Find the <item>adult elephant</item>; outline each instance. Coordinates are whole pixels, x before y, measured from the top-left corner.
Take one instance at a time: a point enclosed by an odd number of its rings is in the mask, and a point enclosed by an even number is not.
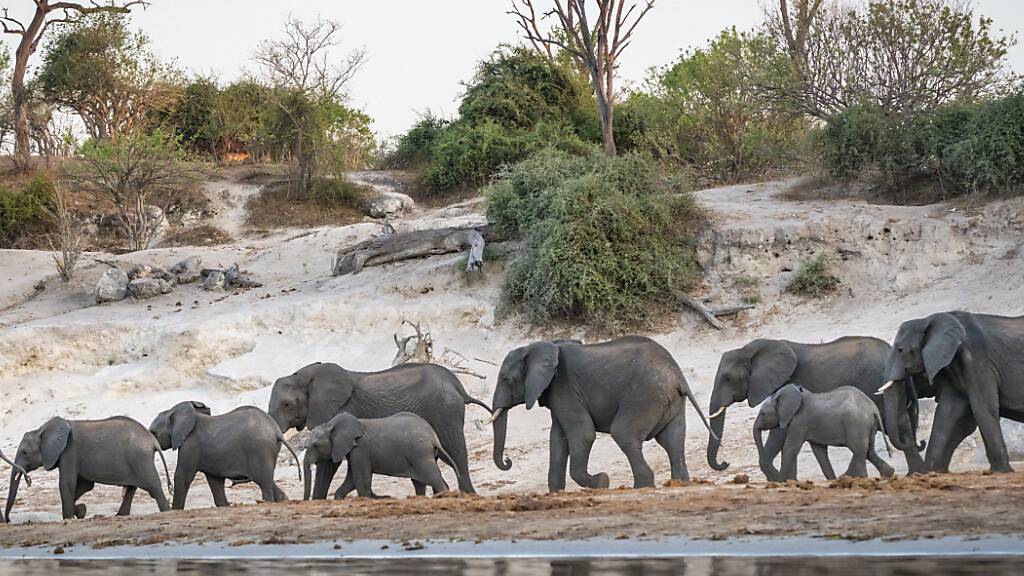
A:
[[[607,488],[610,480],[604,472],[592,476],[588,471],[588,460],[597,432],[609,433],[628,458],[636,487],[654,487],[654,475],[641,453],[643,441],[655,439],[669,455],[672,479],[688,480],[685,459],[685,399],[689,399],[708,426],[679,367],[667,350],[649,338],[631,336],[591,345],[569,340],[536,342],[510,351],[501,365],[493,398],[494,463],[502,470],[510,469],[512,462],[504,456],[509,409],[523,403],[528,410],[538,403],[551,411],[548,486],[550,492],[564,490],[567,464],[572,479],[585,488]]]
[[[886,384],[878,390],[885,396],[887,425],[902,431],[912,429],[908,422],[917,398],[934,397],[937,404],[924,462],[929,471],[946,472],[956,447],[976,429],[980,430],[992,472],[1012,472],[999,420],[1003,417],[1024,423],[1024,316],[1010,317],[956,311],[935,314],[905,322],[899,328],[885,374]]]
[[[345,412],[362,419],[387,417],[403,412],[411,412],[425,419],[435,431],[443,448],[456,462],[460,491],[475,493],[470,477],[464,430],[465,405],[472,402],[491,412],[486,404],[469,396],[456,376],[444,367],[433,364],[407,363],[378,372],[368,373],[349,371],[334,363],[314,363],[276,381],[273,385],[268,412],[282,430],[307,428],[311,430],[329,421],[338,413]],[[324,498],[339,465],[329,461],[317,464],[313,498]],[[417,495],[421,493],[422,486],[416,486]]]
[[[722,356],[716,375],[710,401],[711,427],[715,434],[709,437],[706,462],[715,470],[722,471],[728,467],[728,462],[719,462],[718,457],[727,408],[734,403],[746,400],[751,407],[757,406],[788,383],[792,383],[810,392],[828,392],[843,386],[855,387],[873,398],[881,411],[882,399],[873,395],[883,381],[890,348],[888,343],[874,337],[844,337],[831,342],[819,344],[805,344],[785,340],[757,339],[738,349],[728,351]],[[760,463],[768,476],[781,476],[772,462],[782,449],[784,435],[773,429],[769,434]],[[902,445],[909,471],[924,471],[924,463],[916,446]],[[822,465],[824,471],[828,459]]]

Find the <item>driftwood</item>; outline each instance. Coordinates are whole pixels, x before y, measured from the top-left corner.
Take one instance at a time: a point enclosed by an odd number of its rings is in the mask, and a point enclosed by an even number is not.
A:
[[[485,241],[489,234],[489,226],[465,228],[449,228],[425,230],[384,235],[340,250],[335,260],[332,272],[335,276],[358,273],[367,266],[376,266],[416,258],[468,250],[467,271],[481,270],[483,265],[483,252]]]
[[[681,298],[684,304],[697,312],[710,324],[715,328],[719,330],[723,329],[724,325],[718,320],[718,317],[734,315],[746,310],[752,309],[756,306],[750,304],[731,307],[714,310],[710,309],[698,300],[684,293]]]
[[[435,361],[433,354],[433,341],[429,328],[422,330],[419,323],[403,320],[402,325],[408,325],[415,330],[415,334],[399,338],[398,333],[394,334],[394,340],[398,350],[392,364],[394,366],[410,362],[435,363],[445,367],[454,374],[465,374],[482,380],[487,378],[465,366],[469,359],[456,351],[446,347],[440,357]],[[479,360],[483,362],[493,364],[487,361]]]

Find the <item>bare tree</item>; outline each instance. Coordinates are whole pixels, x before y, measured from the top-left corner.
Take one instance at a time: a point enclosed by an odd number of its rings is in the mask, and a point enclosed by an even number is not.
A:
[[[85,243],[80,224],[75,218],[70,209],[65,189],[59,181],[54,187],[52,205],[47,205],[44,209],[49,218],[52,229],[46,236],[59,275],[64,283],[68,283],[72,279],[77,262],[84,250]]]
[[[304,192],[308,189],[316,172],[318,153],[313,141],[324,126],[311,121],[315,115],[312,107],[344,102],[348,99],[347,86],[366,60],[366,49],[356,49],[343,58],[337,59],[332,52],[341,44],[341,25],[330,20],[319,19],[308,25],[292,16],[285,22],[284,39],[261,41],[252,58],[260,66],[271,88],[269,98],[289,120],[294,131],[292,155],[298,164],[300,189]]]
[[[525,38],[551,60],[555,60],[555,48],[564,50],[588,71],[595,92],[600,118],[605,152],[610,155],[616,155],[616,147],[614,138],[615,80],[618,59],[628,46],[639,23],[653,8],[655,0],[632,2],[625,0],[592,0],[597,13],[588,12],[589,0],[551,0],[553,7],[539,14],[533,0],[511,0],[512,8],[508,13],[516,18]],[[552,30],[542,33],[540,21],[545,18],[553,18],[556,23]]]
[[[72,22],[85,15],[101,13],[129,13],[132,7],[137,5],[144,7],[149,4],[144,0],[112,0],[107,4],[101,4],[95,1],[88,5],[78,2],[43,0],[33,0],[35,9],[32,19],[25,23],[9,14],[8,8],[3,8],[0,20],[4,33],[21,36],[15,55],[15,61],[12,73],[12,90],[15,120],[15,163],[19,170],[28,170],[30,162],[30,143],[29,94],[25,84],[25,78],[30,57],[35,53],[43,36],[49,27],[55,24]]]

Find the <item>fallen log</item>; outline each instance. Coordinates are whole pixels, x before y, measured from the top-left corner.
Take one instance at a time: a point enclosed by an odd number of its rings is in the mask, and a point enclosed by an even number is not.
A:
[[[724,325],[718,320],[718,317],[734,315],[746,310],[754,309],[754,304],[749,304],[725,308],[713,310],[704,305],[703,303],[689,295],[683,294],[681,298],[684,304],[700,314],[705,320],[715,328],[719,330],[723,329]]]
[[[336,276],[358,273],[368,266],[377,266],[404,260],[468,250],[467,271],[481,270],[483,265],[483,251],[486,239],[490,234],[490,227],[485,225],[480,227],[431,229],[385,235],[339,250],[332,268],[332,274]]]

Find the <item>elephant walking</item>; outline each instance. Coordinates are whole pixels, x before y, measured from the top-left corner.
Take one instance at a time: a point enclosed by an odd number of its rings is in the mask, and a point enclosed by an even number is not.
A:
[[[1008,317],[956,311],[937,314],[904,322],[898,330],[885,375],[886,384],[879,389],[885,399],[886,427],[904,434],[914,429],[907,421],[914,417],[917,398],[934,397],[937,404],[925,458],[928,471],[947,472],[954,451],[976,428],[980,430],[992,472],[1011,472],[1009,458],[999,421],[1001,416],[1024,423],[1024,316]],[[911,436],[900,441],[912,443],[917,440]]]
[[[444,449],[456,463],[460,492],[475,493],[469,473],[468,454],[464,433],[465,405],[476,404],[491,412],[486,404],[469,396],[456,376],[444,367],[433,364],[409,363],[372,373],[352,372],[332,363],[316,363],[307,366],[288,376],[278,379],[273,385],[268,412],[282,430],[307,428],[311,430],[329,421],[338,413],[345,412],[359,418],[382,418],[404,412],[416,414],[428,422],[436,433]],[[324,498],[339,465],[328,459],[317,464],[313,498]],[[414,483],[418,495],[425,493],[423,487]]]
[[[536,342],[509,352],[501,366],[493,399],[494,461],[501,470],[509,470],[511,462],[504,454],[509,409],[522,403],[530,410],[537,402],[551,411],[550,452],[548,487],[551,492],[564,490],[567,464],[572,479],[585,488],[608,488],[609,478],[604,472],[593,475],[588,472],[588,461],[597,432],[609,433],[628,458],[636,487],[654,487],[654,474],[642,455],[642,442],[654,439],[665,449],[670,461],[672,479],[688,480],[685,458],[685,400],[690,399],[704,423],[708,426],[678,365],[667,350],[650,338],[631,336],[591,345],[584,345],[577,341]]]
[[[805,344],[782,340],[759,339],[723,354],[715,378],[709,409],[712,428],[716,434],[708,438],[707,463],[715,470],[725,470],[730,464],[717,460],[727,408],[734,403],[746,400],[751,407],[756,406],[787,384],[792,383],[810,392],[827,392],[843,386],[851,386],[868,395],[881,411],[883,399],[873,394],[884,381],[886,364],[890,351],[889,343],[870,337],[844,337],[831,342],[820,344]],[[783,448],[784,436],[778,429],[769,432],[760,464],[766,475],[780,475],[773,462]],[[926,469],[917,446],[912,443],[900,443],[886,423],[886,429],[895,446],[904,452],[910,472],[921,472]],[[826,476],[831,473],[831,467],[826,458],[817,458]],[[916,428],[916,412],[911,424]]]

